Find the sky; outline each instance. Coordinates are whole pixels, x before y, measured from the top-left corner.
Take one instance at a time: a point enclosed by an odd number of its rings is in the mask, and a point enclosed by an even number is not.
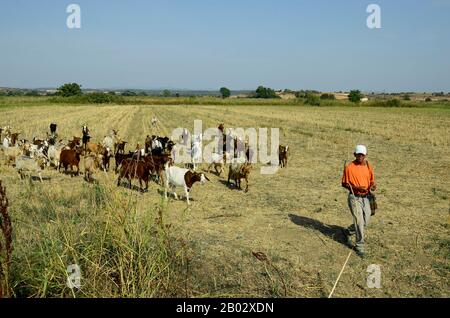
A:
[[[438,91],[450,92],[450,0],[307,0],[128,0],[0,0],[0,87],[36,88],[55,87],[67,82],[78,82],[85,88],[196,89],[216,90],[223,86],[236,90],[253,90],[262,85],[278,89],[314,89],[322,91],[335,91],[355,89],[380,92],[409,91],[423,92]],[[68,4],[77,3],[81,9],[81,29],[69,29],[65,23],[69,15],[66,11]],[[381,29],[368,29],[366,22],[368,17],[367,6],[373,3],[381,7]]]

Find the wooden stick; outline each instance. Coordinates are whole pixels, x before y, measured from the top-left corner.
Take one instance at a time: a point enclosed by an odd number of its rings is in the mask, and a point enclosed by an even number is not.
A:
[[[338,283],[343,272],[350,257],[353,251],[350,251],[346,260],[336,281],[331,292],[328,297],[329,298],[331,298]]]

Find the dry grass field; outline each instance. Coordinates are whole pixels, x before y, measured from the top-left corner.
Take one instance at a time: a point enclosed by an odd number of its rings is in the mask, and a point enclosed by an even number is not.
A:
[[[146,134],[168,135],[177,127],[193,128],[194,120],[203,119],[204,128],[215,127],[222,122],[228,127],[280,127],[281,143],[292,146],[288,167],[273,175],[261,175],[257,166],[251,174],[249,193],[227,187],[225,178],[210,174],[211,182],[204,185],[195,184],[191,194],[193,204],[188,208],[185,201],[170,199],[167,205],[163,205],[160,186],[151,182],[149,193],[143,194],[117,185],[114,172],[96,174],[98,185],[85,183],[82,176],[74,178],[51,169],[44,172],[45,182],[20,180],[14,169],[4,165],[0,155],[0,177],[7,189],[14,230],[14,249],[11,282],[15,296],[38,297],[149,297],[172,296],[209,297],[327,297],[350,251],[344,244],[341,229],[352,222],[346,202],[346,191],[339,186],[345,160],[352,161],[352,149],[360,142],[369,147],[368,159],[374,167],[378,185],[379,208],[367,232],[368,258],[362,259],[353,253],[332,297],[450,297],[450,109],[274,106],[140,106],[58,106],[16,107],[0,109],[0,125],[10,125],[30,140],[33,136],[44,137],[50,122],[58,122],[58,134],[66,139],[81,135],[80,126],[87,122],[95,142],[100,141],[111,128],[116,128],[129,145],[143,144]],[[66,288],[66,266],[73,263],[81,265],[82,278],[80,291]],[[381,266],[381,289],[371,289],[366,286],[367,269],[372,263]],[[160,119],[160,130],[152,130],[150,122],[154,114]],[[258,260],[251,252],[261,252],[268,256],[268,262]]]

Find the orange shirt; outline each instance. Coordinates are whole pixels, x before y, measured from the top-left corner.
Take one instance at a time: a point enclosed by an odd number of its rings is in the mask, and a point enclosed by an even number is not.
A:
[[[342,183],[350,184],[357,187],[363,187],[368,190],[373,185],[375,181],[372,166],[367,164],[367,162],[363,165],[358,165],[354,163],[356,162],[352,162],[345,167],[344,172],[342,179]]]

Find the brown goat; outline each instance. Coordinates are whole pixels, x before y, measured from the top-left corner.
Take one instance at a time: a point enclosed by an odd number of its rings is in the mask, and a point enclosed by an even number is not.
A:
[[[132,186],[131,181],[133,179],[139,179],[140,190],[143,192],[148,189],[149,177],[149,168],[146,162],[142,160],[125,159],[122,163],[120,168],[119,175],[117,183],[117,186],[120,186],[120,182],[122,178],[128,178],[130,190]],[[142,187],[142,181],[146,182],[145,183],[146,187],[144,190]]]
[[[252,167],[252,165],[248,163],[241,164],[237,163],[231,163],[229,167],[228,184],[230,184],[230,180],[233,179],[235,183],[235,184],[239,189],[243,189],[241,187],[241,179],[245,179],[246,181],[246,185],[245,192],[248,192],[249,184],[249,180],[248,182],[249,177]]]
[[[289,146],[281,146],[280,144],[279,149],[279,165],[283,168],[287,167],[288,158]]]
[[[59,173],[62,166],[63,166],[66,172],[69,166],[71,170],[73,173],[73,167],[77,167],[76,175],[79,175],[79,166],[82,149],[80,148],[76,148],[75,150],[71,149],[69,150],[65,149],[61,151],[60,160],[58,168]]]

